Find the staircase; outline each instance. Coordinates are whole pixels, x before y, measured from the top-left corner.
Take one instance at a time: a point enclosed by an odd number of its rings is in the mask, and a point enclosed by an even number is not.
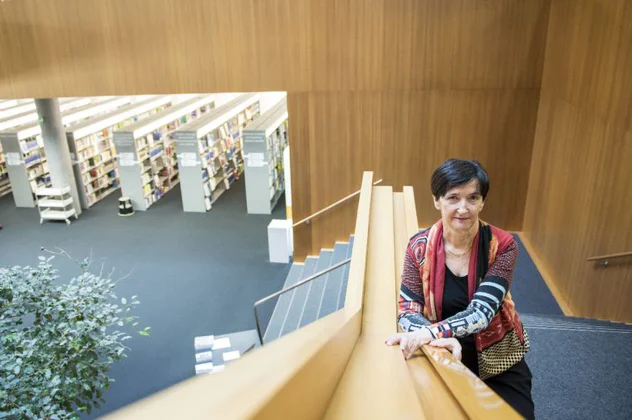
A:
[[[565,331],[588,332],[613,333],[632,333],[632,325],[621,323],[585,318],[555,315],[520,314],[520,318],[527,331],[534,330],[552,330]]]
[[[349,265],[347,264],[327,273],[314,280],[280,296],[278,300],[267,328],[264,335],[264,343],[268,343],[334,312],[338,310],[344,306],[347,286]],[[354,238],[350,236],[349,242],[337,242],[333,249],[322,249],[318,257],[308,257],[304,263],[294,263],[291,268],[283,287],[286,288],[295,284],[342,261],[351,257]]]

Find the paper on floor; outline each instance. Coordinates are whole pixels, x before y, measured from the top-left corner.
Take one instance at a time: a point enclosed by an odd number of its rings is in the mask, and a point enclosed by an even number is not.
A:
[[[230,348],[231,345],[230,338],[226,337],[225,338],[221,338],[214,341],[212,349],[214,350],[218,350],[226,348]]]
[[[240,355],[239,351],[232,351],[224,353],[223,354],[223,359],[225,362],[237,359],[241,356]]]
[[[208,336],[201,336],[195,337],[194,342],[194,346],[196,351],[199,350],[211,349],[213,347],[214,339],[214,335],[210,335]]]

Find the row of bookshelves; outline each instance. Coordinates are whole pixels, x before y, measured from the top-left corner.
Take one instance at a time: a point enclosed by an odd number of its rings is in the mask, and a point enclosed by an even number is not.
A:
[[[46,154],[39,124],[31,124],[18,126],[0,133],[0,140],[4,154],[3,158],[6,162],[6,169],[10,182],[14,200],[17,207],[35,207],[37,200],[36,190],[52,186]],[[128,97],[102,97],[98,98],[83,98],[64,102],[60,107],[66,105],[61,115],[62,124],[68,129],[75,124],[79,124],[91,118],[111,111],[133,100]],[[34,102],[26,105],[34,107]]]
[[[177,185],[180,181],[176,144],[172,137],[174,133],[182,126],[210,111],[214,105],[214,95],[190,95],[186,100],[157,112],[150,118],[141,120],[134,124],[118,130],[114,134],[114,142],[119,154],[119,170],[123,194],[131,199],[134,209],[143,211],[147,209]]]
[[[114,142],[114,132],[137,122],[157,113],[170,106],[172,101],[172,96],[147,96],[138,98],[131,104],[118,109],[97,119],[92,119],[74,127],[66,133],[75,164],[75,178],[78,184],[78,189],[82,208],[89,208],[120,188],[121,184],[118,170],[117,153]]]
[[[91,98],[86,105],[71,107],[84,101],[69,99],[63,103],[70,107],[62,115],[81,207],[87,209],[119,189],[124,196],[129,197],[135,210],[146,210],[180,183],[184,211],[208,212],[233,183],[244,177],[257,179],[256,186],[247,180],[247,199],[252,189],[266,196],[266,212],[270,213],[284,190],[283,152],[287,144],[287,107],[284,99],[261,114],[262,93],[247,94],[154,96],[107,98]],[[14,199],[18,207],[33,207],[37,205],[37,191],[51,187],[51,179],[39,124],[18,126],[0,133],[0,196],[14,188]],[[248,150],[247,137],[256,133],[263,136],[260,150]],[[249,173],[254,168],[265,169],[265,176]]]
[[[178,157],[182,175],[182,197],[184,211],[203,212],[210,210],[219,197],[236,181],[244,174],[244,163],[242,145],[242,130],[250,122],[259,115],[259,94],[243,94],[216,108],[198,120],[181,127],[175,134],[179,152]]]
[[[244,129],[244,150],[246,158],[246,189],[247,211],[252,214],[271,214],[285,189],[285,169],[283,163],[283,153],[288,144],[288,120],[287,105],[285,97],[258,119]]]

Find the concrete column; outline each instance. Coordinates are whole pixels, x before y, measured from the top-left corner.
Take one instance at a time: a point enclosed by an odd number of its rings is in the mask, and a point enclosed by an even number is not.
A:
[[[61,118],[58,101],[56,98],[46,98],[44,99],[35,99],[36,108],[38,113],[46,157],[53,187],[58,188],[68,185],[70,186],[75,208],[77,215],[82,214],[81,206],[77,190],[77,185],[74,174],[72,164],[68,143]]]

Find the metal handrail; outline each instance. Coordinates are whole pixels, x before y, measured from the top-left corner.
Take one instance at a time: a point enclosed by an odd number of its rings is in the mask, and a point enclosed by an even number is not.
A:
[[[591,257],[586,260],[591,261],[595,261],[606,260],[603,264],[605,268],[609,265],[607,260],[612,259],[628,257],[632,256],[632,252],[625,252],[623,253],[619,253],[600,256]]]
[[[310,220],[326,212],[340,204],[357,195],[362,191],[359,190],[343,198],[311,215],[293,224],[293,228],[304,223],[309,224]],[[374,186],[382,182],[382,178],[373,183]]]
[[[261,330],[261,326],[259,317],[257,309],[261,304],[265,303],[274,298],[294,289],[314,280],[319,277],[332,271],[342,266],[351,262],[351,258],[347,258],[349,259],[344,260],[301,281],[293,285],[276,292],[259,300],[255,302],[254,307],[253,307],[255,316],[257,333],[261,344],[263,347],[263,338]]]

